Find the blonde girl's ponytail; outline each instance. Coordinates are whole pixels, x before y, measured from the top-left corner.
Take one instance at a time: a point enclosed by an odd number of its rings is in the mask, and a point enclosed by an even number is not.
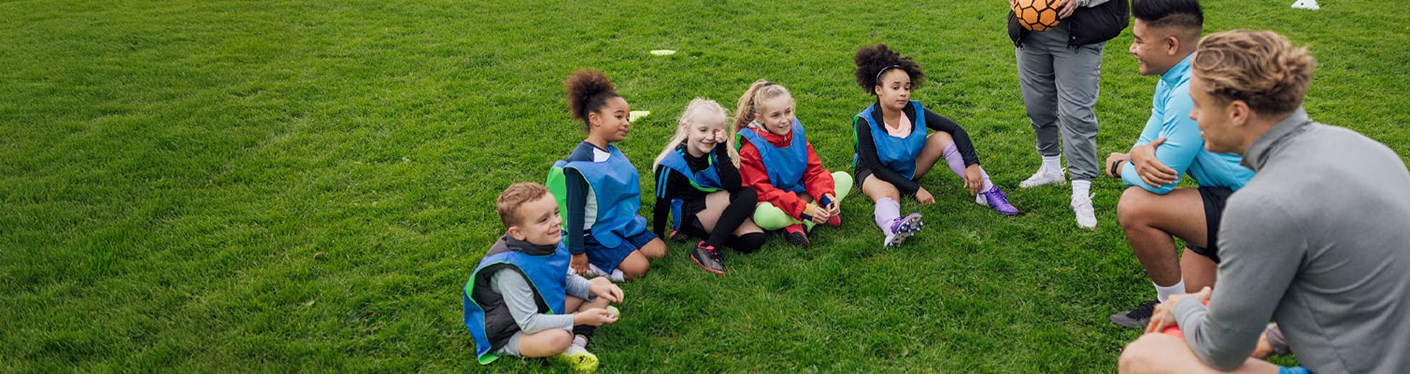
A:
[[[755,97],[761,88],[772,83],[760,78],[752,84],[739,99],[734,121],[730,127],[730,138],[733,139],[736,134],[754,119],[755,113]]]

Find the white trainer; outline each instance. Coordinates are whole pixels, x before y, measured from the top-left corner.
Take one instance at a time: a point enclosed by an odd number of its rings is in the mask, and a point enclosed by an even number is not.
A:
[[[1091,198],[1093,195],[1073,195],[1070,204],[1075,214],[1077,225],[1082,228],[1090,230],[1095,229],[1097,222],[1094,211]]]
[[[1040,169],[1027,179],[1018,184],[1020,188],[1031,188],[1051,184],[1062,185],[1066,183],[1066,179],[1062,169],[1050,170],[1045,167],[1040,167]]]

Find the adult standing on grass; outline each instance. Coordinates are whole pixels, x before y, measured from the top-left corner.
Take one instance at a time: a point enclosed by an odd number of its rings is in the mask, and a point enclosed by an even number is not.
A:
[[[1221,213],[1229,195],[1244,185],[1255,173],[1241,165],[1239,155],[1214,153],[1205,149],[1197,123],[1188,115],[1193,105],[1189,94],[1190,64],[1202,30],[1203,13],[1198,0],[1133,0],[1132,5],[1134,38],[1129,51],[1138,60],[1140,74],[1159,76],[1153,99],[1151,114],[1130,153],[1113,153],[1107,157],[1107,175],[1122,180],[1128,187],[1121,196],[1117,209],[1119,221],[1129,244],[1155,286],[1157,298],[1129,311],[1110,315],[1112,322],[1131,328],[1145,328],[1155,305],[1173,295],[1196,291],[1213,284],[1218,257],[1217,236]],[[1198,182],[1198,188],[1175,188],[1182,174],[1187,174]],[[1187,247],[1179,258],[1172,235],[1182,237]]]
[[[648,259],[665,257],[667,249],[663,241],[648,230],[645,219],[638,214],[641,202],[639,176],[635,168],[621,151],[611,144],[625,139],[630,129],[630,109],[628,103],[618,94],[609,78],[601,71],[585,69],[574,72],[565,82],[568,106],[574,118],[583,121],[588,137],[575,148],[566,160],[557,162],[549,174],[549,187],[558,198],[565,215],[568,248],[572,254],[571,268],[583,276],[601,275],[617,281],[645,276],[650,264]]]
[[[1025,108],[1036,137],[1036,150],[1043,159],[1039,170],[1020,184],[1021,189],[1067,182],[1060,164],[1062,153],[1066,153],[1072,181],[1071,205],[1078,226],[1093,230],[1097,224],[1089,190],[1091,181],[1100,174],[1096,151],[1096,138],[1098,127],[1094,110],[1098,97],[1101,59],[1106,41],[1120,34],[1129,25],[1127,0],[1065,0],[1059,6],[1060,25],[1044,32],[1035,32],[1022,28],[1012,12],[1009,16],[1009,34],[1016,47],[1017,66]],[[1016,1],[1010,0],[1011,10]]]
[[[1158,306],[1147,331],[1159,331],[1177,322],[1185,339],[1149,332],[1126,347],[1119,361],[1122,372],[1201,372],[1214,370],[1251,372],[1382,373],[1410,373],[1410,274],[1410,188],[1410,171],[1392,149],[1353,131],[1312,122],[1300,107],[1317,61],[1303,48],[1294,48],[1286,38],[1270,31],[1237,30],[1210,35],[1201,41],[1192,64],[1193,76],[1190,87],[1196,119],[1210,151],[1240,153],[1244,164],[1259,173],[1229,200],[1220,229],[1219,287],[1173,297]],[[1270,317],[1277,322],[1303,368],[1282,368],[1249,356]]]
[[[1015,215],[1020,212],[1008,202],[1005,193],[994,184],[980,165],[977,153],[966,131],[955,122],[923,107],[919,101],[910,100],[912,89],[921,86],[925,76],[919,65],[910,57],[903,57],[884,44],[862,47],[854,56],[856,81],[862,89],[875,97],[875,101],[853,117],[854,151],[854,175],[863,192],[875,202],[874,220],[885,236],[883,246],[890,247],[899,244],[921,227],[921,216],[917,212],[902,218],[898,199],[902,193],[913,195],[921,205],[934,204],[935,198],[916,181],[933,168],[942,158],[952,172],[962,180],[967,191],[976,198],[976,203],[989,207],[1004,215]]]

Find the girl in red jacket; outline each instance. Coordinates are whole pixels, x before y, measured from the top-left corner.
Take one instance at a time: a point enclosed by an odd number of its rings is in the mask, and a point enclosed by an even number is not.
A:
[[[817,223],[827,223],[833,226],[840,225],[840,200],[846,196],[853,184],[851,176],[844,172],[830,172],[824,168],[812,145],[808,143],[804,129],[795,116],[794,101],[786,88],[781,85],[761,79],[753,83],[740,99],[734,123],[731,128],[738,140],[742,183],[756,191],[760,202],[754,214],[754,222],[763,229],[770,230],[784,229],[789,243],[802,247],[808,246],[807,230]]]

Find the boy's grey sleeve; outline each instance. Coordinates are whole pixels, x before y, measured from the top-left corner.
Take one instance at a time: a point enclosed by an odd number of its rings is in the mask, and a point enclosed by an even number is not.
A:
[[[573,296],[588,301],[592,301],[593,297],[590,291],[591,282],[585,278],[574,273],[572,273],[567,276],[566,289],[566,295]]]
[[[520,330],[527,334],[531,334],[552,329],[560,329],[571,330],[573,323],[573,314],[556,315],[536,313],[538,309],[534,296],[533,289],[523,275],[510,269],[501,269],[492,276],[490,285],[493,289],[501,294],[509,310]]]

